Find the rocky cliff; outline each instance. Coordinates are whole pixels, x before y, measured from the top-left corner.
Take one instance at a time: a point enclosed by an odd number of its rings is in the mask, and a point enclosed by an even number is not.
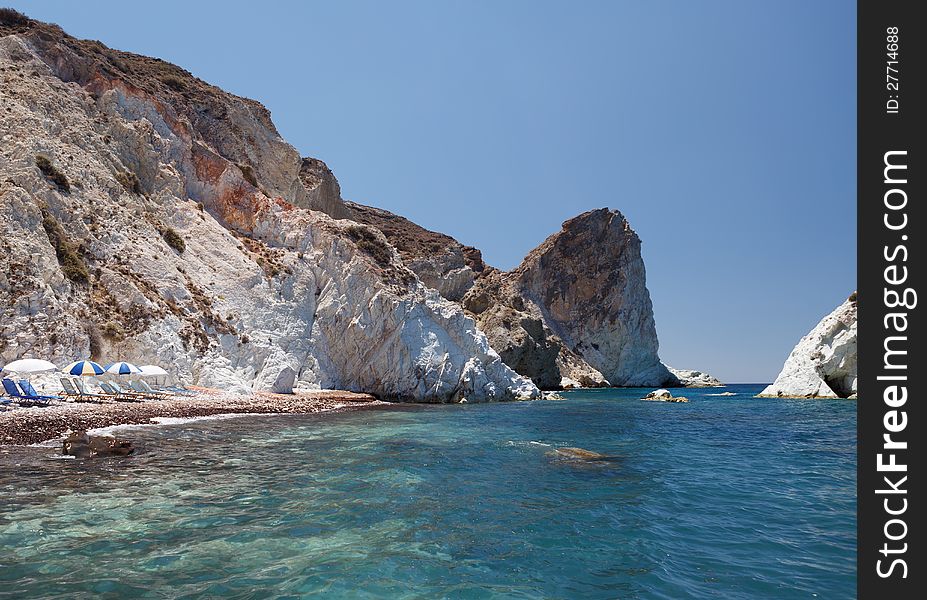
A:
[[[428,286],[436,290],[445,298],[459,302],[477,279],[487,271],[487,266],[483,263],[481,252],[475,248],[463,245],[453,238],[444,234],[428,230],[405,218],[384,210],[346,201],[351,219],[378,228],[399,253],[406,265]]]
[[[267,110],[257,102],[228,94],[163,61],[108,49],[97,42],[77,40],[59,29],[5,10],[0,13],[0,240],[6,269],[0,274],[0,357],[5,361],[29,354],[63,362],[88,355],[103,360],[125,359],[161,364],[191,382],[234,389],[287,389],[293,385],[344,388],[421,401],[488,400],[538,396],[537,387],[505,365],[469,316],[420,280],[377,228],[343,219],[353,213],[341,200],[337,182],[322,161],[302,157],[278,135]]]
[[[190,382],[242,390],[337,387],[420,401],[487,400],[538,396],[538,387],[680,385],[680,380],[659,361],[657,338],[638,237],[620,212],[600,209],[576,217],[529,254],[518,269],[505,273],[484,264],[480,251],[382,209],[343,201],[338,181],[323,161],[301,155],[279,136],[267,110],[257,102],[231,95],[162,60],[113,50],[97,42],[74,39],[56,26],[35,22],[10,10],[0,10],[0,244],[8,267],[0,276],[0,360],[37,355],[61,362],[88,356],[162,364]],[[703,384],[707,379],[692,376],[682,384]]]
[[[790,354],[775,382],[763,390],[759,396],[767,397],[830,398],[856,397],[857,389],[857,311],[856,292],[846,301],[821,320],[811,332],[802,338]]]
[[[678,381],[659,360],[657,336],[638,237],[620,212],[599,208],[564,222],[560,232],[553,234],[529,254],[518,268],[508,273],[493,272],[479,279],[463,299],[463,305],[475,318],[503,359],[518,372],[530,376],[540,387],[677,385]]]

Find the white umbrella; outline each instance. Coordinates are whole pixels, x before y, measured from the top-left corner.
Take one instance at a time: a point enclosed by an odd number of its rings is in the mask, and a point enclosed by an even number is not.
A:
[[[155,365],[144,365],[140,367],[141,371],[140,377],[153,377],[154,379],[155,385],[159,385],[161,382],[158,377],[165,376],[169,376],[168,372],[159,366]]]
[[[156,365],[144,365],[139,367],[142,376],[152,376],[156,377],[159,376],[168,375],[167,371],[160,367]]]
[[[3,367],[2,371],[25,373],[37,373],[54,371],[58,368],[51,362],[39,359],[21,359],[12,362]]]

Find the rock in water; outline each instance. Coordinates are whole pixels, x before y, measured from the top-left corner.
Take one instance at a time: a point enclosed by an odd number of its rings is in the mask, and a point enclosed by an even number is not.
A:
[[[686,397],[674,397],[670,391],[666,389],[659,389],[651,392],[644,396],[642,400],[669,402],[690,402]]]
[[[679,381],[679,385],[685,387],[722,387],[723,383],[716,378],[708,374],[696,370],[676,369],[668,367],[670,371]]]
[[[4,363],[29,351],[63,364],[77,356],[133,356],[136,362],[159,364],[183,381],[240,392],[290,388],[293,369],[298,387],[347,389],[414,401],[447,402],[466,397],[470,402],[539,397],[537,386],[507,367],[463,309],[424,284],[380,230],[343,218],[355,215],[342,201],[337,180],[322,161],[303,157],[279,136],[267,110],[258,102],[229,94],[164,61],[113,50],[97,42],[74,39],[55,26],[23,18],[0,17],[0,247],[5,265],[0,275],[0,357]],[[436,287],[463,294],[468,276],[464,269]]]
[[[609,457],[605,455],[585,449],[573,447],[559,447],[546,454],[556,458],[562,458],[585,461],[594,461],[607,460]]]
[[[528,254],[520,266],[511,272],[490,271],[476,281],[462,301],[465,309],[473,315],[505,362],[543,388],[614,385],[629,386],[674,384],[677,380],[659,360],[657,336],[638,237],[620,212],[603,208],[585,213],[563,223],[562,229]]]
[[[134,453],[134,448],[131,442],[114,438],[110,436],[89,436],[86,431],[78,431],[65,438],[62,449],[63,454],[83,458],[118,456],[124,456]]]
[[[857,311],[856,292],[830,314],[823,318],[813,330],[799,341],[798,345],[792,350],[775,382],[763,390],[759,395],[765,397],[826,398],[848,398],[857,394]]]

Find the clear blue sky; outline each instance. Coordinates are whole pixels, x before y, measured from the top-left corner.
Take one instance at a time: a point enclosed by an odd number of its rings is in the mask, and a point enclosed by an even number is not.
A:
[[[324,159],[338,176],[345,198],[389,209],[482,249],[488,263],[510,269],[567,218],[599,206],[621,209],[641,236],[663,359],[671,366],[702,369],[733,383],[772,381],[795,342],[855,288],[856,10],[853,1],[802,1],[424,2],[162,2],[152,3],[0,0],[38,19],[56,22],[71,34],[173,62],[223,89],[259,100],[269,108],[282,135],[304,154]]]

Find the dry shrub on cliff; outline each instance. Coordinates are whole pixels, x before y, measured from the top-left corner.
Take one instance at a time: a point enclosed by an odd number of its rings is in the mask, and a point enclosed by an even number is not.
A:
[[[89,282],[89,273],[84,261],[77,251],[74,245],[70,243],[65,232],[58,221],[43,207],[42,212],[43,219],[42,224],[48,238],[55,251],[60,266],[64,275],[73,282],[83,284]]]
[[[136,174],[130,171],[121,171],[116,173],[115,177],[123,186],[128,192],[138,195],[142,195],[141,185],[140,181]]]
[[[56,185],[59,190],[66,193],[70,193],[70,184],[66,176],[54,166],[50,159],[45,155],[39,154],[35,156],[35,163],[45,177]]]
[[[384,266],[389,265],[391,260],[392,254],[387,244],[380,240],[372,230],[367,227],[354,225],[346,228],[345,232],[350,239],[354,241],[358,248],[363,252],[375,260],[379,265]]]
[[[0,24],[8,26],[23,26],[28,25],[32,22],[27,16],[15,10],[8,8],[0,8]]]
[[[182,237],[173,229],[169,227],[165,227],[161,232],[163,238],[168,245],[181,254],[185,251],[185,243]]]
[[[177,92],[182,92],[186,90],[186,84],[179,78],[172,75],[165,75],[161,77],[161,81],[168,87],[173,90]]]
[[[125,337],[125,331],[119,323],[115,321],[109,321],[104,323],[100,329],[102,334],[105,338],[117,341],[122,341]]]

